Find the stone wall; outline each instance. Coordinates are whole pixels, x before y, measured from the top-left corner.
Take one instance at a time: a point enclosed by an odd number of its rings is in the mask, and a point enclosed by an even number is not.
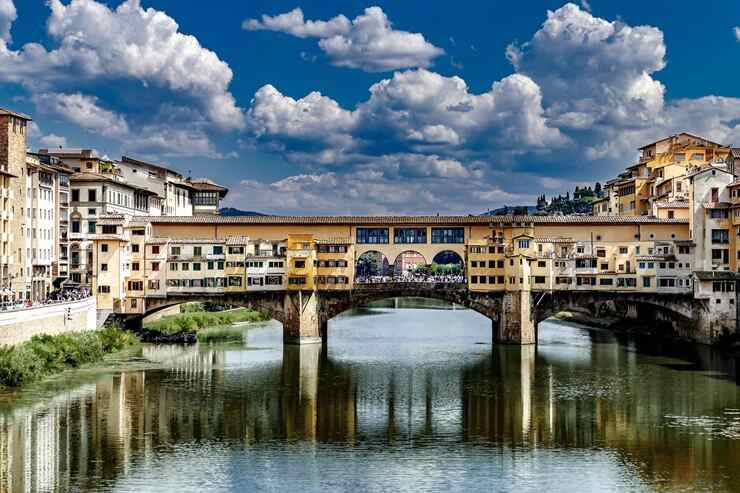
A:
[[[0,346],[7,345],[15,345],[31,339],[34,335],[45,334],[54,335],[66,332],[78,332],[90,330],[96,330],[96,308],[95,297],[80,301],[35,307],[14,311],[0,312]]]

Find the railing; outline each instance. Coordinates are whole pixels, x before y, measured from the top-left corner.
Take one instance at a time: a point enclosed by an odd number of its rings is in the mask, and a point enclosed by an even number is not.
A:
[[[14,312],[50,306],[70,303],[74,303],[87,300],[94,298],[94,296],[90,295],[81,298],[61,300],[51,300],[40,302],[35,302],[30,305],[23,301],[17,302],[0,302],[0,312]]]
[[[359,276],[355,278],[355,284],[360,284],[364,285],[369,284],[467,284],[466,276],[462,275],[438,275],[424,276],[413,275],[409,276]]]

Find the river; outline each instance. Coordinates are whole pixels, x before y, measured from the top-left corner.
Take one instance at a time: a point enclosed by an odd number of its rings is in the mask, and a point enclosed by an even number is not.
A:
[[[0,394],[0,491],[208,492],[237,491],[293,492],[500,491],[740,491],[740,394],[734,360],[704,347],[630,337],[553,322],[541,323],[537,347],[491,346],[491,322],[476,313],[431,302],[391,300],[347,313],[330,322],[328,346],[282,347],[280,326],[275,322],[249,331],[243,343],[203,346],[144,346],[98,368],[78,370],[16,392]]]

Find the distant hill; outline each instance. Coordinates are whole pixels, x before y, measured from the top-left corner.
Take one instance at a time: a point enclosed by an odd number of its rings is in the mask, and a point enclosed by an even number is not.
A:
[[[268,215],[259,212],[251,211],[245,211],[238,209],[230,207],[226,207],[219,210],[220,215],[225,216],[264,216]]]
[[[495,216],[506,215],[523,215],[527,214],[532,215],[538,212],[537,207],[535,206],[504,206],[487,212],[482,214],[483,215]]]

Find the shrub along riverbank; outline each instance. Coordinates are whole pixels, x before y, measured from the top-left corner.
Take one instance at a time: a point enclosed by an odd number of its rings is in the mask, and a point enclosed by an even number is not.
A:
[[[7,346],[0,348],[0,386],[15,387],[66,370],[101,361],[107,355],[139,343],[135,335],[115,327],[107,327],[97,331],[69,333],[52,336],[48,335],[34,336],[31,340],[16,346]]]
[[[254,310],[243,308],[216,312],[194,311],[164,317],[152,323],[145,325],[142,334],[144,340],[154,342],[187,342],[220,340],[229,339],[235,341],[237,333],[241,334],[241,329],[225,330],[235,323],[248,322],[257,322],[269,320],[269,318]]]

